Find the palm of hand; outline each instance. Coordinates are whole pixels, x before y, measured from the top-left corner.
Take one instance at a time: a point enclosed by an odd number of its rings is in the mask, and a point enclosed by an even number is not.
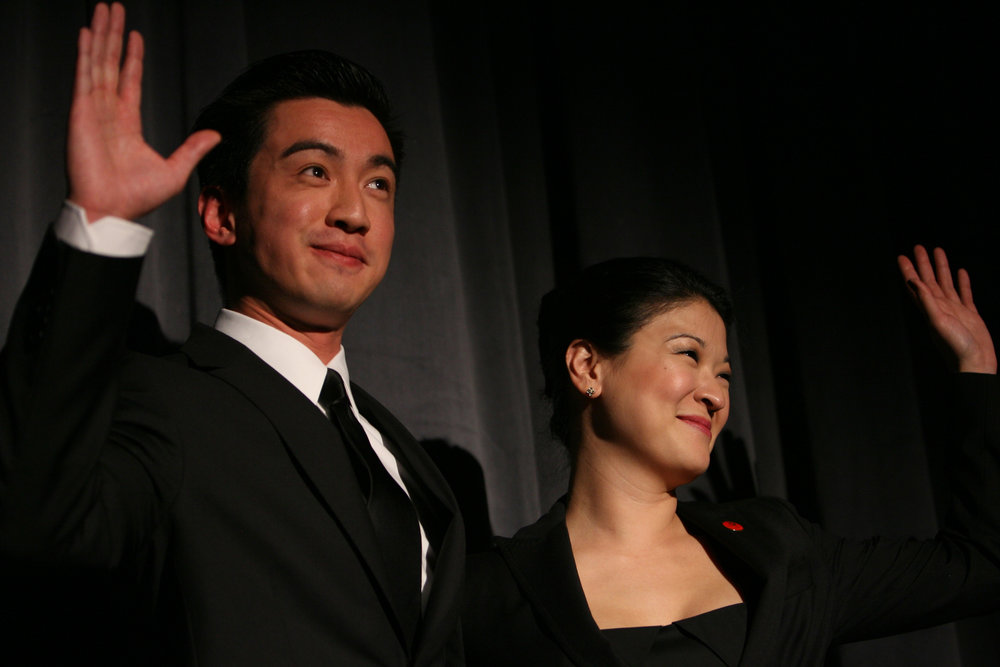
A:
[[[147,144],[142,135],[140,107],[143,47],[142,37],[136,31],[130,34],[124,60],[119,71],[125,11],[117,4],[110,9],[103,5],[98,5],[90,28],[81,30],[73,100],[70,114],[67,150],[67,166],[69,181],[69,199],[84,208],[91,222],[107,214],[133,220],[156,208],[182,189],[195,165],[219,140],[218,133],[206,130],[193,134],[168,158],[164,158]]]
[[[899,257],[899,266],[935,334],[955,356],[960,371],[996,373],[996,360],[995,351],[990,334],[973,301],[969,276],[963,268],[958,271],[958,290],[954,286],[946,255],[940,248],[934,250],[935,269],[926,250],[918,245],[914,252],[915,266],[906,256]]]

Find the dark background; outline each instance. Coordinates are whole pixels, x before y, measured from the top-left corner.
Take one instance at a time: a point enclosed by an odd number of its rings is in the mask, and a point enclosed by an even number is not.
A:
[[[653,254],[683,259],[730,289],[737,304],[737,323],[730,342],[736,373],[733,416],[712,473],[684,494],[717,498],[763,493],[788,497],[807,516],[844,535],[933,535],[948,500],[947,467],[965,414],[951,399],[950,378],[898,276],[894,258],[917,243],[945,247],[954,265],[969,268],[979,309],[995,331],[999,326],[1000,271],[994,259],[997,236],[997,10],[984,3],[617,3],[585,9],[575,3],[335,2],[127,2],[128,22],[148,39],[143,120],[152,145],[172,151],[199,109],[249,61],[280,51],[317,46],[338,51],[368,66],[390,88],[410,139],[397,211],[397,238],[392,267],[383,286],[356,317],[345,341],[354,377],[455,464],[461,489],[484,490],[490,514],[472,529],[507,534],[533,519],[565,490],[566,465],[546,434],[533,323],[539,296],[578,267],[616,255]],[[5,326],[42,235],[65,194],[62,153],[77,29],[90,20],[91,2],[21,0],[0,7],[0,86],[8,95],[0,111],[0,204],[7,213],[0,229],[0,328]],[[189,191],[143,221],[157,230],[139,296],[168,340],[182,340],[194,320],[211,322],[220,303]],[[1000,659],[995,616],[836,649],[831,665],[996,665]],[[44,574],[9,572],[3,585],[25,606],[4,612],[7,632],[38,638],[39,656],[68,618],[76,629],[57,642],[97,644],[117,636],[92,612],[109,585],[88,583],[88,598],[52,604],[63,583],[38,589]]]

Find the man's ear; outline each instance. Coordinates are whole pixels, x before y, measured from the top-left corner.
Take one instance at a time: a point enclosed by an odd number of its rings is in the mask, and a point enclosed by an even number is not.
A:
[[[583,339],[576,339],[569,344],[566,351],[566,365],[571,382],[581,394],[588,398],[592,398],[599,395],[601,391],[600,374],[600,364],[602,357],[590,342]]]
[[[198,201],[198,209],[205,235],[212,241],[221,246],[230,246],[236,242],[236,231],[235,214],[224,192],[217,186],[208,186],[201,191]]]

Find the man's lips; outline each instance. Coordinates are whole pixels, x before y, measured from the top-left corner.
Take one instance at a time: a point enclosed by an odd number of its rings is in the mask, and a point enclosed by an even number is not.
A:
[[[694,415],[681,415],[677,418],[708,435],[711,436],[711,421],[707,418]]]
[[[355,246],[342,243],[333,242],[331,243],[324,243],[312,244],[311,247],[323,254],[347,263],[354,264],[367,264],[366,259],[363,252]]]

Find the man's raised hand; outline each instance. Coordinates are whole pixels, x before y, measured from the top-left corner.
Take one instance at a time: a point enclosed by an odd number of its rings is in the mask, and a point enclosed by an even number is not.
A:
[[[220,141],[220,135],[212,130],[202,130],[191,135],[168,158],[164,158],[146,143],[142,135],[140,108],[143,48],[142,36],[133,30],[129,35],[124,61],[121,56],[126,10],[118,3],[108,5],[100,3],[95,7],[91,26],[80,30],[73,99],[70,113],[67,146],[68,199],[83,208],[91,222],[107,215],[133,220],[153,210],[181,191],[199,160]]]

